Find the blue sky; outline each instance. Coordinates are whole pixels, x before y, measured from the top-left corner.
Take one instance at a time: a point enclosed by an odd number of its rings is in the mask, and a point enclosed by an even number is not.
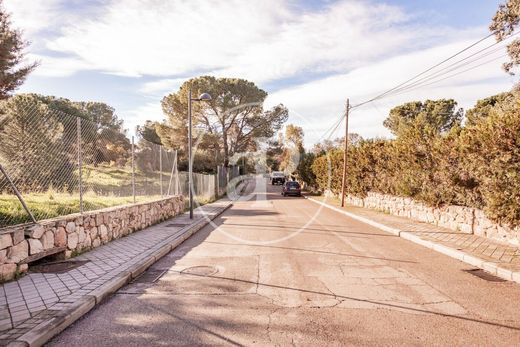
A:
[[[371,0],[304,1],[288,0],[242,1],[180,0],[163,1],[158,0],[4,0],[5,7],[12,13],[14,25],[24,30],[26,38],[33,43],[28,49],[29,57],[42,63],[18,91],[66,97],[75,100],[95,100],[112,104],[132,134],[134,127],[148,119],[161,120],[160,100],[166,94],[176,90],[184,79],[202,74],[247,78],[270,93],[266,106],[282,102],[290,108],[290,122],[301,125],[305,129],[307,146],[314,143],[342,112],[345,99],[349,97],[356,103],[387,89],[489,33],[487,27],[500,1],[482,0],[383,1]],[[382,122],[390,108],[405,101],[445,97],[455,98],[465,108],[471,107],[477,99],[508,89],[515,80],[500,70],[501,61],[497,60],[469,73],[436,85],[371,104],[352,115],[351,129],[365,137],[389,136]]]

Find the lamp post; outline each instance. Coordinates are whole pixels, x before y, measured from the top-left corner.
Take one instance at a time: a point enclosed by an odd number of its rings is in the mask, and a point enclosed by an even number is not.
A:
[[[191,86],[188,91],[188,149],[189,171],[188,177],[189,183],[189,201],[190,219],[193,219],[193,169],[192,146],[192,101],[211,101],[211,96],[207,93],[203,93],[197,98],[192,98]]]

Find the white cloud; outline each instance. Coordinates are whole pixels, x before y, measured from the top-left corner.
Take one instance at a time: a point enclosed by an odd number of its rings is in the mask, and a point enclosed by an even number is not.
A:
[[[60,15],[58,9],[63,0],[4,0],[3,5],[8,12],[11,13],[13,23],[15,28],[22,28],[25,34],[33,38],[38,32],[48,28],[59,19]]]
[[[116,74],[129,76],[150,75],[156,76],[189,75],[203,71],[221,76],[238,76],[260,82],[289,77],[308,72],[318,73],[343,71],[401,51],[403,46],[410,48],[439,34],[441,27],[434,30],[409,27],[406,22],[408,16],[397,7],[368,1],[339,1],[328,4],[323,9],[312,12],[298,7],[292,0],[267,0],[259,2],[194,0],[190,1],[173,0],[168,2],[157,0],[112,0],[95,20],[87,17],[70,22],[61,28],[61,34],[46,45],[51,50],[75,55],[94,68]]]
[[[134,135],[136,127],[144,124],[146,120],[158,121],[162,121],[165,117],[162,111],[160,100],[157,100],[143,105],[135,109],[118,112],[124,119],[125,123],[125,127],[129,130],[129,135]]]
[[[139,90],[142,94],[157,96],[163,96],[165,92],[170,92],[177,91],[186,79],[161,79],[149,82],[144,83]]]
[[[176,77],[206,73],[221,76],[246,78],[260,84],[281,82],[288,83],[293,79],[310,79],[323,75],[330,76],[271,93],[268,103],[283,103],[291,109],[291,121],[305,126],[307,144],[312,144],[343,111],[345,98],[350,97],[356,103],[378,94],[458,50],[485,33],[487,28],[455,29],[409,23],[410,16],[398,7],[371,0],[340,0],[326,3],[321,9],[305,10],[293,0],[240,1],[190,0],[109,0],[90,5],[88,14],[68,8],[64,0],[4,0],[6,8],[13,13],[13,22],[27,32],[27,38],[38,44],[31,45],[32,55],[41,61],[41,66],[32,74],[40,76],[69,76],[78,71],[97,70],[121,76],[151,76],[157,78],[143,84],[136,92],[148,96],[150,102],[130,112],[120,111],[131,131],[147,119],[162,120],[160,98],[167,92],[176,90],[184,80]],[[512,82],[501,70],[497,62],[415,92],[382,100],[355,111],[352,115],[351,129],[367,137],[389,135],[381,123],[391,107],[409,100],[446,97],[456,99],[466,109],[478,99],[509,88]]]
[[[91,68],[83,61],[76,58],[66,57],[53,57],[37,54],[28,54],[26,58],[27,62],[32,62],[37,61],[39,65],[32,74],[36,76],[49,77],[65,77],[73,75],[76,72],[80,70],[87,70]]]

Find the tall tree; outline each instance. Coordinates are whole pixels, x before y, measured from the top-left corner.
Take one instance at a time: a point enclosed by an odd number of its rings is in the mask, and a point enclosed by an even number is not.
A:
[[[208,102],[194,102],[192,107],[193,125],[197,130],[195,134],[199,147],[205,145],[213,151],[216,157],[222,151],[224,165],[228,167],[230,157],[237,153],[255,150],[257,138],[271,138],[288,118],[288,111],[283,105],[279,105],[269,110],[264,110],[262,104],[268,94],[253,83],[243,79],[225,78],[217,78],[209,76],[203,76],[186,81],[177,92],[166,96],[162,101],[163,110],[167,117],[167,123],[158,129],[159,134],[163,143],[178,148],[187,142],[187,115],[188,89],[192,88],[192,97],[196,97],[203,92],[207,92],[212,96],[212,100]]]
[[[46,105],[33,95],[29,94],[19,94],[0,102],[0,154],[0,162],[5,166],[20,190],[44,191],[51,186],[58,188],[66,186],[71,186],[76,182],[73,173],[74,168],[67,159],[66,153],[68,148],[64,146],[63,137],[63,125],[55,118]]]
[[[37,63],[26,64],[22,64],[24,57],[24,49],[28,43],[23,40],[21,32],[12,28],[9,14],[4,9],[0,0],[0,99],[6,99],[10,94],[13,91],[22,84],[27,76],[37,65]]]
[[[288,124],[285,130],[284,151],[283,149],[282,160],[280,166],[286,173],[290,174],[294,173],[297,169],[299,163],[303,156],[304,152],[303,141],[304,137],[304,133],[302,128],[292,124]]]
[[[505,4],[500,4],[498,9],[492,20],[490,27],[490,29],[495,35],[496,41],[501,41],[511,35],[520,23],[520,0],[507,0]],[[513,75],[512,69],[516,66],[520,64],[520,40],[515,38],[507,47],[508,54],[510,58],[510,62],[504,63],[503,67],[505,71]]]
[[[115,112],[114,108],[102,102],[73,102],[72,106],[79,109],[86,121],[82,123],[82,131],[84,140],[89,146],[86,152],[88,158],[95,167],[102,162],[117,162],[123,165],[129,156],[130,146],[123,124],[123,120],[119,119]]]
[[[335,149],[344,148],[344,136],[342,137],[338,137],[333,140],[325,139],[321,142],[313,144],[312,152],[315,154],[320,155],[324,154],[329,151]],[[350,145],[355,145],[362,141],[363,139],[359,134],[355,133],[348,133],[348,140]]]
[[[488,97],[477,101],[476,105],[472,109],[467,110],[466,115],[466,125],[472,125],[476,124],[479,120],[483,118],[488,117],[491,111],[495,105],[502,104],[508,99],[513,97],[513,93],[509,92],[506,92]]]
[[[137,132],[140,138],[148,142],[153,143],[158,145],[162,145],[161,139],[157,132],[157,127],[159,123],[148,120],[147,120],[143,126],[137,126]]]
[[[457,109],[457,103],[451,99],[442,99],[440,100],[430,100],[405,103],[392,109],[384,124],[394,135],[399,136],[407,132],[412,128],[419,128],[421,132],[426,132],[434,134],[439,134],[447,131],[455,126],[460,124],[464,111],[460,108]]]
[[[283,138],[282,134],[279,134],[278,138],[269,140],[267,143],[266,158],[266,166],[272,171],[279,171],[280,167],[280,163],[282,159],[283,149]]]

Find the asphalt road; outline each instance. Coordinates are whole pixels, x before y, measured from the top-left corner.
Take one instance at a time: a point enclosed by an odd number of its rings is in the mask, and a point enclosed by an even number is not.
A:
[[[122,289],[115,295],[51,341],[50,346],[159,346],[182,345],[304,345],[310,346],[355,345],[446,345],[520,346],[520,285],[508,282],[490,282],[465,272],[470,266],[347,217],[298,197],[280,197],[280,188],[268,185],[265,193],[261,183],[252,200],[238,202],[211,225],[203,229],[153,266],[138,280]]]

